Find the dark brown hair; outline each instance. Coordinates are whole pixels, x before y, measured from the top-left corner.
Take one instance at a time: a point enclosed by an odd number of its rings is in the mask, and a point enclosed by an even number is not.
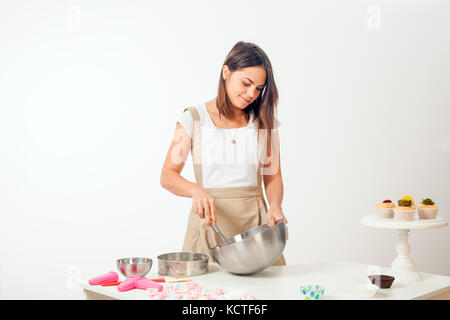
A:
[[[278,103],[278,91],[274,79],[271,62],[264,51],[255,44],[247,42],[239,41],[231,50],[226,57],[223,65],[227,65],[230,71],[233,72],[243,68],[255,66],[263,66],[266,71],[266,81],[263,90],[256,100],[249,105],[243,110],[247,121],[248,121],[253,113],[254,122],[258,129],[266,129],[268,141],[270,144],[270,131],[274,128],[275,116],[275,109]],[[220,115],[224,115],[226,117],[230,117],[234,116],[231,102],[228,97],[226,92],[225,81],[222,76],[222,70],[221,70],[218,89],[217,102],[217,107]]]

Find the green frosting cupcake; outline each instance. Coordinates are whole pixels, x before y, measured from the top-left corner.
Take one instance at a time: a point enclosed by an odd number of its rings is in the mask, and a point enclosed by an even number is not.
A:
[[[432,199],[428,198],[424,198],[426,199],[423,199],[421,203],[424,205],[434,205],[434,201],[433,203]]]

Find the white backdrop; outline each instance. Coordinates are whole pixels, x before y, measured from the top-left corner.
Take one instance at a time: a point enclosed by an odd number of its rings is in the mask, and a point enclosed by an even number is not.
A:
[[[243,1],[31,1],[0,1],[0,229],[1,238],[0,299],[77,299],[83,297],[73,279],[90,277],[115,269],[116,258],[131,256],[157,257],[161,253],[181,250],[191,199],[176,196],[159,186],[160,171],[174,131],[176,120],[184,108],[210,100],[215,96],[221,67],[227,53],[238,40],[254,42],[265,50],[272,62],[280,95],[278,115],[280,120],[281,160],[285,191],[283,205],[289,224],[290,237],[285,252],[287,264],[333,259],[388,266],[395,257],[396,231],[368,228],[358,223],[363,216],[375,213],[375,204],[387,198],[395,201],[407,193],[418,202],[427,196],[435,200],[443,217],[450,220],[450,3],[446,1]],[[411,257],[420,271],[450,276],[450,234],[447,228],[411,231]],[[193,182],[192,158],[181,174]]]

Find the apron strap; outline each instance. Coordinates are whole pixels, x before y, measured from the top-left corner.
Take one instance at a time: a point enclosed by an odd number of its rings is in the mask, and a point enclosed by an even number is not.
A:
[[[263,178],[264,168],[263,168],[266,163],[267,159],[267,132],[264,130],[257,130],[257,134],[258,154],[258,159],[257,180],[257,185],[261,187]]]
[[[193,119],[193,133],[191,149],[192,156],[193,160],[193,164],[196,181],[199,186],[203,187],[202,171],[201,150],[201,122],[198,111],[195,107],[185,108],[184,111],[188,110],[191,112]]]
[[[263,177],[262,172],[262,165],[260,160],[259,163],[257,171],[257,186],[261,186],[262,184]]]

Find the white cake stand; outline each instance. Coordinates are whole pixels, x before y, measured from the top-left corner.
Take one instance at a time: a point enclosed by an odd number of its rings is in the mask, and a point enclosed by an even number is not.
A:
[[[380,228],[397,229],[398,236],[396,249],[397,253],[397,256],[391,265],[394,273],[394,275],[399,282],[417,282],[422,280],[422,275],[415,270],[415,266],[412,260],[410,259],[409,254],[411,248],[408,239],[410,230],[415,229],[426,229],[437,228],[447,226],[448,222],[438,215],[435,219],[419,219],[417,215],[415,217],[413,221],[399,221],[392,218],[380,218],[376,215],[370,215],[365,217],[359,222],[366,226]]]

